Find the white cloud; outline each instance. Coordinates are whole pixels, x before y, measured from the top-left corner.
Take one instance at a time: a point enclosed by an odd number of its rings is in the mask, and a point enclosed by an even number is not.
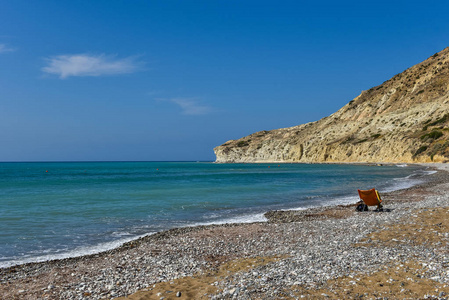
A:
[[[57,75],[62,79],[72,76],[94,76],[109,75],[131,73],[139,70],[143,63],[136,61],[136,57],[130,57],[122,59],[116,59],[115,56],[97,55],[97,56],[85,54],[78,54],[74,55],[61,55],[53,57],[47,59],[48,65],[41,70],[44,72]]]
[[[211,107],[204,105],[200,103],[194,98],[173,98],[171,99],[167,99],[164,101],[168,101],[178,105],[182,110],[183,114],[190,115],[202,115],[207,114],[213,111]]]
[[[11,48],[4,44],[0,44],[0,53],[12,52],[16,50],[12,48]]]

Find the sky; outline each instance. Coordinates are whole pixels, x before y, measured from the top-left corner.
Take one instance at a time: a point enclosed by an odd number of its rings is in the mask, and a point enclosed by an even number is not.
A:
[[[100,0],[50,1],[0,0],[0,161],[215,161],[213,148],[231,139],[237,139],[258,131],[288,127],[318,120],[335,112],[363,91],[377,85],[449,46],[449,1],[300,1],[190,0],[132,1]]]

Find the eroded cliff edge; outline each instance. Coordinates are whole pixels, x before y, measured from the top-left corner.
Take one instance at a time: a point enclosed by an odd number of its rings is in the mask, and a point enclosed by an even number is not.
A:
[[[215,148],[216,162],[245,162],[249,163],[260,162],[299,162],[312,163],[335,162],[387,162],[391,163],[406,162],[449,162],[449,47],[424,61],[406,70],[380,85],[363,92],[335,113],[318,121],[288,128],[258,132],[237,140],[231,140]]]

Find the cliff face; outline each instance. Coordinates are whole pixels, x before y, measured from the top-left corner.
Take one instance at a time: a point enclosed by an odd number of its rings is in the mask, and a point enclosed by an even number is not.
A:
[[[255,133],[237,140],[231,140],[215,148],[216,162],[308,162],[312,163],[327,162],[440,162],[449,160],[449,47],[424,61],[406,70],[380,85],[363,92],[335,113],[318,121],[293,127]]]

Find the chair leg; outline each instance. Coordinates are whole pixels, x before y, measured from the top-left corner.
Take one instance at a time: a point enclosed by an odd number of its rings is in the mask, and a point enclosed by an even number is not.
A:
[[[383,207],[382,204],[379,203],[376,210],[374,211],[379,212],[383,211]]]

